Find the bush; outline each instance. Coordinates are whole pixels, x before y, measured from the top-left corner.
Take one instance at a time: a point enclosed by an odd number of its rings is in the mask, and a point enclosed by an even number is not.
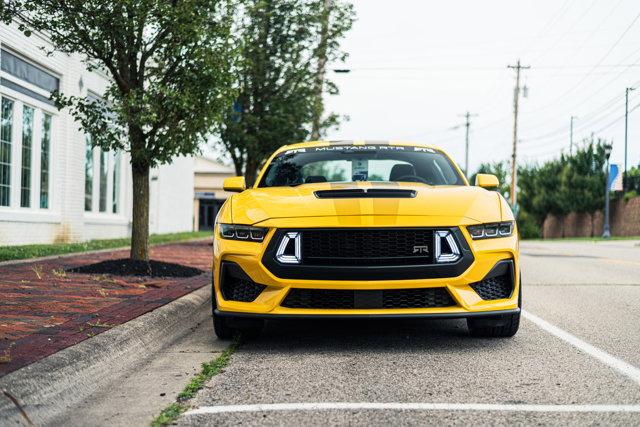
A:
[[[624,201],[627,202],[631,199],[637,197],[638,195],[638,194],[635,190],[631,190],[633,191],[626,192],[623,197]]]
[[[524,211],[521,211],[518,216],[517,221],[518,229],[521,239],[538,239],[542,237],[542,231],[541,227],[538,223],[533,216]]]

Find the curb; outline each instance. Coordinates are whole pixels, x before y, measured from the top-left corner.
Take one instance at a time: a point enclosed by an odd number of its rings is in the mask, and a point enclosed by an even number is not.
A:
[[[0,378],[0,390],[5,390],[12,394],[21,404],[28,415],[37,426],[51,423],[58,415],[87,397],[110,379],[111,373],[137,361],[144,359],[185,335],[199,322],[204,321],[210,316],[210,305],[211,287],[206,285],[199,289],[146,314],[18,370]],[[0,393],[0,420],[4,420],[0,424],[21,425],[24,421],[13,403]]]
[[[34,262],[38,262],[65,258],[82,255],[100,254],[101,253],[116,251],[129,250],[131,246],[121,246],[123,247],[118,247],[93,250],[67,253],[63,254],[40,257],[21,259],[14,260],[0,261],[0,267]],[[203,238],[198,238],[183,240],[179,240],[171,242],[166,242],[153,244],[149,244],[149,247],[161,246],[166,245],[185,243],[204,241],[210,240],[210,237],[201,237]]]

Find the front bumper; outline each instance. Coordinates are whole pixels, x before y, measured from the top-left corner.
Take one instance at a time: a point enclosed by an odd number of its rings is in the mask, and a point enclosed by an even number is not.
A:
[[[420,279],[346,280],[314,280],[276,277],[263,263],[263,258],[275,230],[270,231],[264,243],[260,243],[225,240],[216,237],[214,244],[214,292],[217,315],[224,316],[274,318],[353,317],[377,317],[462,318],[483,315],[513,314],[519,312],[518,299],[520,285],[519,276],[518,241],[516,236],[475,241],[471,239],[465,229],[460,227],[461,236],[473,254],[473,261],[462,271],[455,271],[456,276]],[[314,290],[392,291],[424,288],[443,288],[449,293],[454,303],[447,307],[387,308],[292,308],[281,305],[291,290]],[[248,302],[226,300],[221,289],[222,262],[236,264],[249,280],[263,286],[254,300]],[[512,290],[508,297],[496,299],[484,299],[473,286],[488,276],[497,265],[507,261],[511,264]]]
[[[335,314],[331,313],[315,314],[275,314],[269,313],[265,314],[259,313],[243,313],[222,311],[217,309],[214,311],[216,315],[226,317],[269,320],[270,319],[316,319],[320,318],[347,319],[357,318],[366,319],[378,318],[387,319],[460,319],[476,317],[495,316],[503,316],[521,313],[519,308],[505,310],[468,312],[446,313],[398,313],[394,314],[384,313],[354,314]]]

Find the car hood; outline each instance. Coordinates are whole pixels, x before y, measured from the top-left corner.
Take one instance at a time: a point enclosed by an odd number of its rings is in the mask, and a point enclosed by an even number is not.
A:
[[[278,187],[249,189],[232,197],[231,213],[233,222],[240,224],[256,224],[270,219],[339,216],[431,216],[467,218],[471,222],[487,222],[500,221],[502,216],[500,196],[495,192],[472,186],[430,186],[422,184],[404,183],[381,183],[360,182],[343,184],[329,183],[305,184],[294,187]],[[316,196],[316,191],[331,190],[353,190],[356,189],[415,190],[415,197],[343,198],[326,197],[320,198]]]

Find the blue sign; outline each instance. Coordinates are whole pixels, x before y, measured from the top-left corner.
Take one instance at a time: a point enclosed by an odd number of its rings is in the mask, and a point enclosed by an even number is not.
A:
[[[610,167],[609,173],[608,188],[612,191],[622,191],[623,187],[622,178],[622,174],[619,165],[615,164],[611,164]]]

